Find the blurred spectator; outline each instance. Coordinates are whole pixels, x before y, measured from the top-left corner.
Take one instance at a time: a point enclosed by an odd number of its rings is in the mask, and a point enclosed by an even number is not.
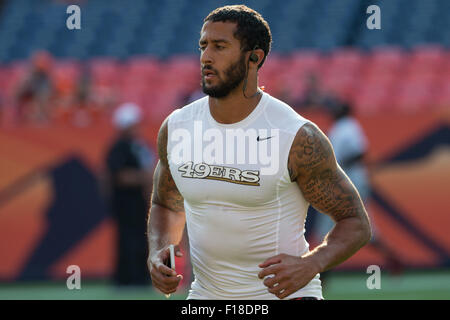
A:
[[[315,73],[309,73],[306,79],[305,92],[299,100],[294,104],[298,110],[312,109],[316,109],[324,107],[329,107],[334,106],[337,102],[334,96],[322,89],[320,83],[319,79]]]
[[[113,122],[118,131],[117,137],[108,151],[106,160],[111,188],[111,208],[117,224],[118,245],[114,283],[120,286],[132,285],[136,286],[149,284],[150,280],[146,262],[148,253],[146,237],[146,224],[153,169],[155,160],[154,154],[140,138],[139,129],[141,118],[140,108],[136,104],[127,103],[120,106],[113,115]]]
[[[73,117],[72,122],[77,126],[83,127],[88,125],[92,122],[95,115],[95,104],[92,98],[92,84],[91,73],[89,68],[87,64],[83,64],[81,70],[81,74],[78,80],[76,88],[74,94]]]
[[[361,126],[358,121],[352,114],[351,106],[347,103],[340,103],[328,109],[335,121],[329,131],[328,136],[333,147],[337,161],[343,170],[351,180],[357,189],[363,202],[366,204],[370,196],[371,188],[369,173],[364,159],[368,150],[368,141]],[[373,247],[383,255],[391,272],[396,273],[401,271],[403,267],[402,264],[393,251],[380,240],[375,227],[373,219],[371,219],[373,237],[368,245]],[[334,223],[330,217],[326,215],[318,213],[314,223],[316,235],[321,242],[334,225]],[[327,272],[321,274],[322,281],[326,278]]]
[[[89,99],[91,94],[91,76],[90,71],[87,65],[83,65],[82,70],[82,72],[80,78],[78,82],[78,86],[76,91],[75,96],[76,103],[80,105],[81,106],[85,106],[89,103]]]
[[[328,136],[332,144],[335,151],[336,160],[355,185],[357,188],[363,201],[367,200],[370,194],[370,184],[368,172],[363,160],[368,150],[368,140],[361,126],[356,118],[352,116],[350,104],[342,103],[330,109],[334,122],[329,131]]]
[[[28,120],[33,120],[39,122],[45,122],[49,120],[50,115],[51,101],[54,96],[54,92],[55,90],[50,75],[52,64],[52,57],[47,51],[39,51],[32,56],[30,69],[24,80],[20,84],[16,94],[16,102],[19,121]]]

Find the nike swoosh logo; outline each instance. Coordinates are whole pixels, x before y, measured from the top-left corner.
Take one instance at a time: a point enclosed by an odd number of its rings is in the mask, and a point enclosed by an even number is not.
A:
[[[260,141],[267,140],[273,137],[273,136],[262,138],[261,139],[259,135],[257,138],[257,141]]]

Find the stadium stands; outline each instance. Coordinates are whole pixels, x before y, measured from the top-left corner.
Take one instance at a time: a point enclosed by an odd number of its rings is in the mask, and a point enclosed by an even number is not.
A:
[[[133,55],[145,54],[165,58],[179,53],[195,54],[197,49],[196,42],[203,18],[215,7],[226,4],[226,1],[211,2],[207,1],[169,0],[160,6],[151,1],[137,0],[124,8],[121,0],[100,0],[79,2],[82,14],[82,32],[72,31],[65,28],[67,3],[63,1],[47,0],[38,1],[28,0],[7,0],[0,14],[0,62],[28,58],[35,49],[46,49],[57,57],[71,57],[83,59],[95,56],[112,56],[123,58]],[[324,51],[328,51],[345,46],[356,46],[366,49],[370,49],[382,46],[398,45],[408,49],[423,44],[440,43],[447,48],[450,43],[449,33],[441,31],[450,29],[450,3],[445,0],[434,0],[426,1],[416,0],[406,1],[400,0],[384,1],[379,3],[382,14],[382,30],[375,31],[367,29],[365,21],[367,17],[366,8],[373,3],[368,0],[347,0],[330,2],[325,0],[286,0],[282,4],[266,1],[245,1],[248,5],[261,12],[271,25],[274,39],[274,51],[289,53],[293,50],[301,48],[313,48]]]
[[[368,30],[365,25],[366,9],[370,1],[349,0],[339,1],[287,0],[282,5],[269,1],[246,1],[248,5],[261,12],[271,25],[274,41],[271,56],[261,71],[260,82],[271,93],[296,100],[304,93],[305,78],[312,73],[317,74],[324,89],[337,96],[354,102],[358,111],[371,113],[380,110],[403,110],[411,112],[428,108],[448,107],[450,66],[448,47],[450,40],[447,32],[440,32],[449,26],[449,2],[444,0],[420,1],[386,1],[379,4],[382,12],[382,30]],[[82,12],[82,31],[71,31],[65,28],[66,5],[64,1],[9,0],[5,2],[0,14],[0,93],[2,100],[8,102],[27,67],[26,62],[36,50],[48,50],[56,59],[52,75],[60,92],[67,94],[74,90],[80,75],[80,65],[90,66],[94,90],[114,92],[118,100],[131,100],[142,104],[149,114],[161,117],[185,102],[187,97],[198,88],[199,78],[197,42],[202,20],[210,10],[227,2],[210,3],[206,1],[171,0],[160,6],[146,0],[136,0],[124,9],[121,0],[79,1]]]
[[[312,73],[317,74],[324,89],[343,99],[352,100],[358,112],[371,113],[378,111],[404,111],[411,112],[432,108],[449,107],[450,79],[448,52],[442,48],[434,45],[430,47],[423,46],[407,51],[397,48],[388,47],[367,52],[356,49],[340,49],[327,54],[315,50],[295,51],[288,55],[279,55],[274,51],[261,70],[260,83],[271,94],[285,96],[286,93],[295,100],[304,93],[306,78]],[[139,56],[123,59],[94,57],[88,60],[88,65],[92,74],[93,91],[109,90],[116,93],[118,101],[133,101],[140,104],[152,115],[157,116],[158,122],[174,108],[181,106],[192,92],[199,88],[200,78],[198,55],[178,55],[165,60],[149,56]],[[54,63],[52,77],[60,93],[69,94],[73,91],[80,76],[82,61],[71,59],[60,59]],[[8,102],[27,70],[27,62],[18,60],[1,66],[0,85],[0,95]]]

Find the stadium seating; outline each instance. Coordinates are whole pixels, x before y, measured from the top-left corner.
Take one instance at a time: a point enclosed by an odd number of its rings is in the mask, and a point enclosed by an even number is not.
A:
[[[448,52],[442,48],[437,46],[423,47],[407,51],[393,47],[379,48],[370,52],[364,52],[354,49],[342,49],[326,54],[312,50],[293,52],[289,55],[271,54],[260,72],[260,85],[265,87],[266,91],[274,95],[288,96],[295,101],[301,97],[304,92],[307,79],[311,74],[315,74],[324,90],[336,96],[353,102],[358,112],[369,113],[385,110],[394,110],[412,112],[429,108],[443,108],[449,106],[450,87],[448,83],[450,78]],[[174,108],[180,106],[190,94],[199,88],[200,78],[200,69],[198,56],[186,55],[178,55],[165,60],[147,56],[137,56],[122,60],[111,58],[93,58],[84,62],[72,59],[56,60],[53,65],[52,76],[61,94],[73,92],[84,69],[90,71],[93,89],[101,92],[107,90],[115,92],[118,101],[133,101],[140,104],[153,115],[163,117]],[[0,93],[4,100],[11,98],[28,67],[27,61],[17,61],[1,66],[0,79]]]
[[[323,88],[339,97],[353,101],[360,112],[370,112],[387,109],[410,110],[448,106],[450,67],[449,39],[448,32],[440,32],[449,25],[449,2],[444,0],[423,1],[413,0],[407,2],[396,0],[380,3],[383,21],[382,30],[368,30],[365,25],[366,9],[370,1],[347,0],[331,2],[323,0],[286,0],[281,7],[278,3],[265,0],[245,3],[261,12],[270,24],[274,40],[271,54],[260,72],[260,83],[269,93],[298,99],[304,93],[306,77],[313,73],[318,76]],[[182,104],[191,93],[199,88],[198,32],[207,13],[226,2],[211,3],[207,1],[170,0],[163,7],[144,0],[137,0],[124,11],[122,1],[95,0],[79,2],[82,12],[82,33],[65,29],[66,5],[63,1],[8,0],[0,12],[0,94],[3,101],[8,101],[27,67],[27,61],[36,50],[48,50],[56,59],[52,76],[61,92],[72,92],[82,72],[90,71],[94,90],[114,92],[119,101],[132,100],[140,103],[153,114],[163,115],[173,108]],[[410,14],[405,14],[406,4]]]
[[[209,2],[205,1],[171,0],[160,6],[151,1],[135,0],[124,9],[122,0],[100,0],[79,2],[82,14],[82,32],[69,30],[65,26],[67,2],[62,1],[36,0],[6,0],[0,15],[0,61],[8,61],[27,58],[37,49],[46,49],[57,57],[67,57],[85,59],[94,56],[113,56],[120,59],[133,55],[149,55],[166,58],[174,54],[196,54],[198,35],[203,19],[214,7],[227,4],[226,1]],[[382,30],[369,30],[366,26],[367,13],[366,9],[374,1],[346,0],[332,2],[324,0],[285,0],[282,6],[275,2],[265,1],[246,1],[245,3],[262,13],[271,26],[274,40],[273,49],[278,52],[289,53],[297,49],[307,48],[328,51],[347,46],[356,46],[366,49],[396,45],[409,49],[419,45],[438,43],[448,46],[450,42],[449,33],[441,31],[450,29],[450,3],[445,0],[422,1],[418,0],[405,1],[397,0],[386,1],[379,3],[382,13]]]

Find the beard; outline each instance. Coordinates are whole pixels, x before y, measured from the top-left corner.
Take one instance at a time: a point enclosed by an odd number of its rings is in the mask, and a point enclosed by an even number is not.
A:
[[[203,92],[211,97],[216,98],[221,98],[225,97],[233,90],[239,86],[244,79],[246,75],[245,55],[242,53],[240,59],[236,62],[230,65],[224,72],[225,80],[220,77],[218,72],[210,67],[206,67],[203,69],[209,69],[214,71],[220,83],[214,86],[207,87],[204,76],[202,74],[202,88]]]

